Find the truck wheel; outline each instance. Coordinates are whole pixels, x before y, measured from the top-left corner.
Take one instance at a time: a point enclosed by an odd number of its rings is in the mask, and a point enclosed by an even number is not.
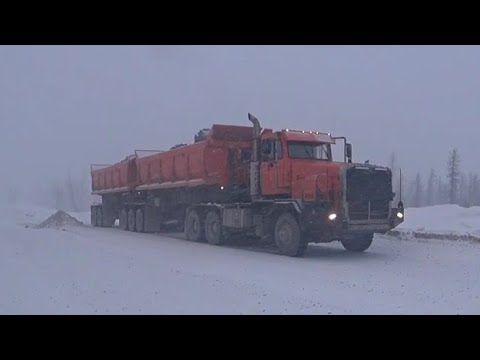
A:
[[[135,223],[137,232],[142,233],[144,232],[144,217],[143,212],[141,209],[137,209],[136,214],[136,221]]]
[[[281,254],[284,255],[294,257],[302,257],[307,247],[307,242],[302,237],[301,231],[298,223],[294,216],[289,213],[285,213],[280,215],[276,222],[274,230],[274,236],[275,242]]]
[[[190,241],[199,242],[203,242],[205,239],[205,233],[204,224],[198,211],[193,209],[188,211],[185,222],[185,231],[186,239]]]
[[[215,210],[210,210],[207,215],[205,222],[205,237],[209,244],[218,246],[223,244],[224,240],[222,234],[222,226],[219,213]]]
[[[96,218],[97,222],[97,226],[99,227],[103,227],[103,212],[101,207],[100,206],[97,210],[97,216],[96,214],[97,220]]]
[[[136,231],[135,224],[136,220],[135,213],[133,209],[130,209],[128,213],[128,230],[133,232]]]
[[[366,235],[361,235],[354,237],[341,239],[341,242],[344,248],[349,251],[356,252],[362,252],[366,250],[371,246],[373,239],[373,234],[368,234]]]
[[[128,230],[128,216],[127,211],[126,209],[122,209],[120,213],[119,220],[119,228],[122,230]]]
[[[91,225],[95,227],[97,226],[97,208],[92,208],[91,211]]]

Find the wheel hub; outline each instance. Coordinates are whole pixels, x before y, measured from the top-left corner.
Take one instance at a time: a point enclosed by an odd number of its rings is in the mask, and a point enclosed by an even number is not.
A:
[[[282,225],[279,230],[278,235],[278,239],[279,243],[283,244],[283,245],[287,244],[291,241],[292,237],[292,233],[290,227],[285,225]]]

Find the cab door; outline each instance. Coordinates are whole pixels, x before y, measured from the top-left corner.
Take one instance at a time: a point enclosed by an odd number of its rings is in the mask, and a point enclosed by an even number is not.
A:
[[[269,136],[262,139],[261,146],[261,162],[260,171],[262,195],[282,195],[286,190],[281,188],[280,183],[282,179],[280,172],[282,168],[283,155],[281,142],[276,134],[268,134]]]

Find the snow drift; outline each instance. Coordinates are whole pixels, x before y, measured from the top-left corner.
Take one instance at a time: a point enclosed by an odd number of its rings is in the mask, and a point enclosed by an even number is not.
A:
[[[44,221],[35,227],[40,229],[49,228],[61,228],[67,226],[83,226],[85,225],[74,217],[64,211],[60,210],[54,214],[49,217]]]
[[[400,225],[396,228],[397,232],[407,232],[414,233],[421,236],[421,234],[435,236],[439,238],[466,239],[480,239],[480,207],[463,208],[457,205],[439,205],[430,207],[418,208],[412,208],[406,209],[405,222]]]

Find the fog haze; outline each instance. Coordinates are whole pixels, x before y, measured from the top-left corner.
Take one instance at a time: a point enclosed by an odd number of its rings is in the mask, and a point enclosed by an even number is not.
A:
[[[89,176],[90,163],[113,163],[132,153],[134,149],[167,149],[178,143],[190,143],[198,130],[216,123],[247,125],[247,112],[255,113],[264,126],[276,129],[291,128],[329,132],[337,136],[346,136],[354,145],[354,160],[388,165],[389,153],[396,152],[401,167],[411,174],[421,170],[426,175],[431,167],[445,173],[448,152],[456,146],[460,153],[462,171],[477,171],[477,139],[480,126],[480,47],[476,46],[0,46],[0,148],[2,156],[2,187],[33,192],[35,188],[64,178],[69,171],[76,176]]]

